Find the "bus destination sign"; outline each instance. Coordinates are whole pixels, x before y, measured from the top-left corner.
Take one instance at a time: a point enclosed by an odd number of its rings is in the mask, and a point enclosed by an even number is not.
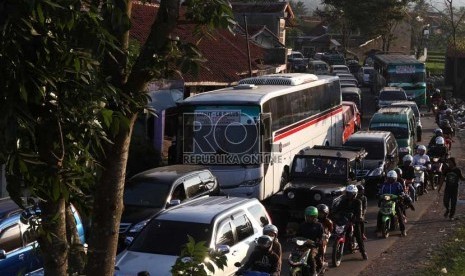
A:
[[[397,65],[396,68],[396,73],[399,74],[408,74],[415,73],[416,70],[415,65]]]
[[[241,123],[241,110],[197,110],[195,113],[195,121],[205,125],[227,125],[235,123]]]

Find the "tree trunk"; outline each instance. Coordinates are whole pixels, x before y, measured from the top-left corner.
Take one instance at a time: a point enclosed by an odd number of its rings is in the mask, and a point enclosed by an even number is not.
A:
[[[70,206],[66,206],[66,226],[67,238],[70,249],[68,254],[68,258],[69,274],[76,273],[81,276],[84,271],[85,267],[85,250],[83,245],[79,237],[75,218]]]
[[[39,236],[38,240],[42,253],[44,264],[44,269],[45,275],[62,276],[66,276],[68,268],[68,245],[66,237],[66,225],[65,204],[65,200],[62,198],[56,202],[48,201],[40,203],[40,206],[42,214],[42,225],[45,231],[50,236]]]
[[[119,226],[123,208],[123,194],[125,179],[126,166],[132,130],[137,114],[134,114],[130,119],[129,132],[121,131],[114,140],[114,143],[109,150],[106,150],[106,157],[103,164],[104,169],[102,174],[100,183],[96,187],[93,209],[92,220],[92,231],[90,234],[87,271],[87,275],[92,276],[98,275],[107,276],[113,275],[119,230]]]

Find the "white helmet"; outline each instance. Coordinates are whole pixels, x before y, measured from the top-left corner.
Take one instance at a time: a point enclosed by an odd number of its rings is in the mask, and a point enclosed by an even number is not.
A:
[[[452,109],[451,108],[447,108],[446,111],[447,114],[451,114],[452,113]]]
[[[445,141],[443,137],[437,137],[435,141],[436,144],[439,145],[444,145],[445,143]]]
[[[413,162],[413,157],[410,155],[405,155],[403,158],[403,162]]]
[[[442,135],[443,134],[443,130],[440,128],[436,128],[434,131],[435,134],[438,135]]]
[[[351,184],[346,187],[346,194],[351,195],[354,197],[356,196],[358,192],[358,188],[355,185]]]
[[[387,174],[387,178],[392,178],[397,179],[397,173],[393,170],[389,171]]]
[[[417,150],[420,150],[424,152],[425,154],[426,152],[426,146],[422,145],[419,145],[417,148]]]

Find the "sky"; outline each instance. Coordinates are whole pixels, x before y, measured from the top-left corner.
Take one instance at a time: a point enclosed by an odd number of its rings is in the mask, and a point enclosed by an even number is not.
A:
[[[321,2],[321,0],[299,0],[303,2],[304,2],[307,7],[310,11],[314,10]],[[444,4],[444,0],[430,0],[430,3],[440,10],[444,9],[445,5]],[[459,7],[465,6],[465,0],[452,0],[454,6]],[[293,0],[296,1],[300,1],[298,0]]]

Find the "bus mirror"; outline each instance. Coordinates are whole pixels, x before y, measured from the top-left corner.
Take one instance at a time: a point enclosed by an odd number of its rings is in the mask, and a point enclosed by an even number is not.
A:
[[[272,138],[271,137],[271,114],[269,113],[261,113],[260,116],[260,134],[264,136],[265,140]]]

